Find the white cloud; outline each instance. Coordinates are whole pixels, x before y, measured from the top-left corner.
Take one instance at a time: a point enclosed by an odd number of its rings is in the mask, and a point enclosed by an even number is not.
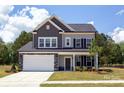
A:
[[[124,14],[124,9],[121,10],[116,13],[116,15],[120,15]]]
[[[37,25],[50,16],[48,11],[46,9],[42,9],[34,7],[31,7],[27,6],[19,11],[20,10],[16,11],[18,12],[16,13],[11,16],[8,14],[11,13],[14,8],[14,6],[0,6],[0,37],[2,37],[3,41],[6,42],[12,42],[18,37],[22,30],[23,32],[24,30],[28,32],[32,31]]]
[[[10,5],[7,6],[3,5],[5,6],[1,5],[0,8],[0,15],[2,13],[3,14],[7,14],[11,12],[14,8],[14,6],[8,6]]]
[[[94,21],[90,21],[86,23],[90,24],[94,25]]]
[[[111,36],[113,40],[117,43],[122,42],[120,41],[124,41],[124,28],[120,27],[116,27],[113,31],[114,32],[110,33]]]

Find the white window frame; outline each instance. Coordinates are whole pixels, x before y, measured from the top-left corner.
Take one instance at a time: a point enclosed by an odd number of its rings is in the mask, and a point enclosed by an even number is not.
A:
[[[75,40],[75,48],[80,48],[81,48],[81,42],[81,38],[76,38]],[[77,46],[77,41],[76,40],[79,39],[80,39],[80,46],[78,47]]]
[[[92,42],[92,38],[87,38],[86,39],[86,48],[90,48],[87,46],[88,42],[87,43],[88,39],[89,39],[91,40],[90,44]]]
[[[71,37],[65,37],[65,47],[71,47]],[[69,45],[67,45],[67,40],[69,40]]]
[[[56,37],[38,37],[38,48],[57,48],[58,46],[58,38]],[[40,47],[40,39],[44,39],[44,47]],[[50,47],[46,47],[46,39],[50,39]],[[56,46],[54,47],[52,47],[52,39],[56,39]]]

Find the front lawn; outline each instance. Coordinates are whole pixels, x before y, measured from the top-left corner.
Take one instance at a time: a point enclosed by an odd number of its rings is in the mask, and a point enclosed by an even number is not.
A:
[[[96,84],[92,83],[88,84],[89,83],[85,83],[83,84],[42,84],[39,86],[44,87],[124,87],[124,83],[102,83]]]
[[[112,70],[112,72],[105,72],[101,71],[100,73],[91,71],[92,72],[88,71],[78,72],[77,71],[73,72],[63,72],[65,71],[61,72],[63,71],[59,72],[55,72],[48,80],[49,81],[57,81],[61,80],[59,81],[64,80],[124,80],[124,69],[116,68],[108,68]]]
[[[0,78],[8,75],[12,74],[12,71],[11,73],[6,71],[9,71],[11,69],[11,65],[0,65]]]

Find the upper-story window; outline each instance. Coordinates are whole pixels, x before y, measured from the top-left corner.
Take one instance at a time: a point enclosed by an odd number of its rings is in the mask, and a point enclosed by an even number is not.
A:
[[[44,47],[44,39],[39,39],[39,45],[40,47]]]
[[[38,37],[38,48],[57,48],[57,37]]]
[[[86,48],[90,48],[91,47],[91,43],[92,39],[86,39]]]
[[[50,25],[46,25],[46,30],[50,30]]]
[[[81,48],[81,39],[75,39],[75,47],[77,48]]]
[[[70,37],[66,37],[65,40],[65,47],[71,47],[71,38]]]
[[[46,45],[45,47],[50,47],[50,38],[46,38],[45,46]]]
[[[57,46],[57,42],[56,44],[57,40],[58,39],[52,39],[52,47],[56,47]]]

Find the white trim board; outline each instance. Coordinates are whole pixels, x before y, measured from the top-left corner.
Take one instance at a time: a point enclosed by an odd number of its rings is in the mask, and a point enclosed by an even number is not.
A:
[[[90,53],[88,52],[19,52],[20,54],[23,53],[35,53],[33,54],[38,53],[44,53],[42,54],[47,53],[58,53],[60,55],[90,55]]]

